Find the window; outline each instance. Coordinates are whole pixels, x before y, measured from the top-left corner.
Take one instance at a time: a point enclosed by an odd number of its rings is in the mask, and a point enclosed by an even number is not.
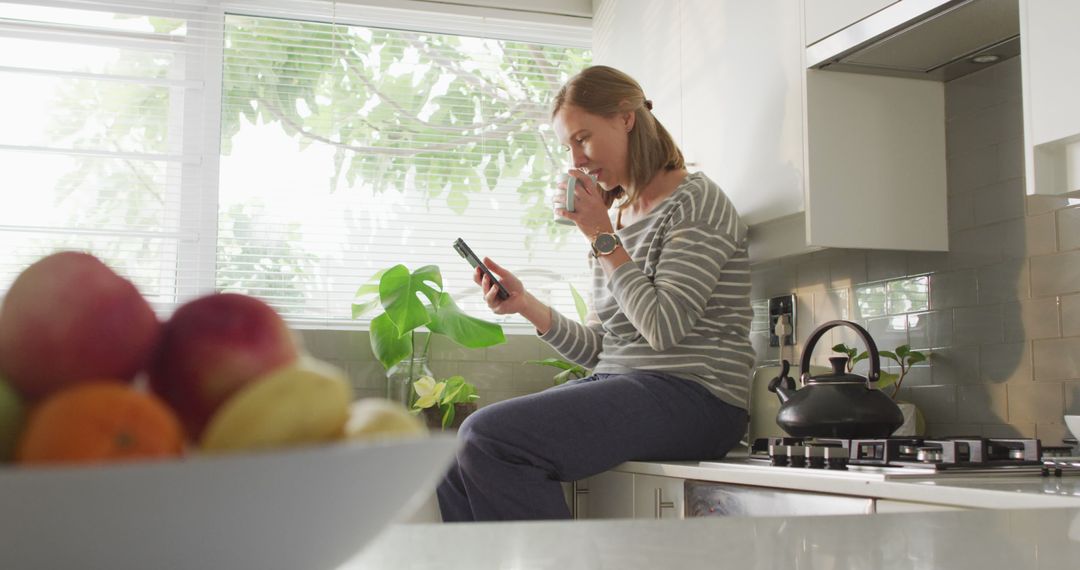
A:
[[[588,28],[540,23],[518,38],[488,17],[441,15],[437,18],[392,10],[316,3],[274,3],[275,14],[259,7],[194,2],[95,4],[94,12],[0,4],[0,70],[18,85],[16,98],[6,94],[0,121],[22,126],[0,132],[0,161],[7,202],[17,206],[0,210],[0,291],[29,262],[61,246],[89,249],[132,278],[161,309],[213,289],[250,293],[270,302],[296,326],[352,326],[350,307],[355,291],[378,270],[397,263],[440,266],[446,286],[466,311],[492,319],[470,280],[471,270],[449,245],[458,237],[517,273],[534,292],[567,314],[575,314],[569,283],[584,290],[587,246],[574,232],[553,224],[547,190],[566,159],[549,127],[550,99],[561,83],[589,62]]]

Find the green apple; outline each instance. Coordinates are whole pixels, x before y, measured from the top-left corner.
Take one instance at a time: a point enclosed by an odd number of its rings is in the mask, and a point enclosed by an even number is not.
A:
[[[13,454],[15,445],[24,425],[25,415],[25,407],[20,397],[15,390],[0,376],[0,461],[9,461]]]

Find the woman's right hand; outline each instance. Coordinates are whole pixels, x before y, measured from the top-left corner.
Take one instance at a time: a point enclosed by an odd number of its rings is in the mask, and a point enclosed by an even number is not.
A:
[[[474,281],[481,286],[484,298],[487,304],[496,315],[521,313],[526,309],[527,295],[523,285],[512,273],[493,261],[489,257],[485,257],[483,262],[496,276],[510,295],[505,299],[499,299],[498,294],[499,290],[485,273],[478,266],[474,271]]]

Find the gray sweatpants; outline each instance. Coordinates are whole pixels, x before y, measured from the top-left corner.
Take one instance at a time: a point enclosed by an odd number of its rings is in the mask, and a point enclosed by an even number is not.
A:
[[[580,480],[605,471],[628,460],[688,460],[721,458],[742,439],[749,417],[744,409],[725,403],[694,382],[654,372],[638,371],[625,374],[599,374],[541,392],[485,406],[467,418],[457,434],[464,445],[436,492],[444,521],[563,519],[571,516],[559,482]]]

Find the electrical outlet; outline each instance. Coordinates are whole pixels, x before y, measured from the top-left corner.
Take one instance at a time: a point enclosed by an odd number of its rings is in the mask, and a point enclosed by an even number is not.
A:
[[[776,324],[780,316],[785,314],[788,315],[790,324],[790,333],[784,337],[784,345],[789,346],[794,346],[796,341],[795,333],[796,319],[795,308],[796,306],[794,294],[772,297],[769,301],[769,346],[774,347],[780,346],[780,339],[775,333]]]

